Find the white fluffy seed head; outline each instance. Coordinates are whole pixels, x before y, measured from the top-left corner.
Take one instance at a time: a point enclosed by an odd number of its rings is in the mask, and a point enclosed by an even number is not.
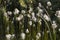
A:
[[[37,18],[36,17],[32,17],[32,19],[35,23],[37,20]]]
[[[31,13],[32,17],[32,19],[35,23],[37,19],[36,20],[35,13],[33,12]]]
[[[34,10],[32,9],[34,8],[30,7],[29,12],[30,13]]]
[[[38,21],[41,26],[41,19]]]
[[[36,38],[37,39],[39,39],[41,37],[41,33],[37,33]]]
[[[19,14],[19,11],[16,7],[14,10],[14,15]]]
[[[30,30],[26,29],[26,33],[29,33],[29,31]]]
[[[60,28],[58,30],[60,33]]]
[[[56,11],[55,17],[56,15],[59,19],[60,17],[60,10]]]
[[[21,10],[21,13],[24,14],[27,12],[25,10]]]
[[[54,29],[58,26],[56,24],[52,24],[53,29]]]
[[[16,34],[12,34],[12,37],[16,36],[14,35]]]
[[[16,17],[16,20],[19,21],[21,20],[20,17]]]
[[[39,3],[39,7],[42,7],[41,3]]]
[[[31,15],[29,14],[27,14],[27,17],[31,18]]]
[[[37,7],[38,11],[40,8],[41,7]]]
[[[21,38],[24,40],[25,38],[25,33],[22,32],[21,34]]]
[[[38,36],[41,37],[41,33],[37,33]]]
[[[33,18],[35,15],[35,13],[33,12],[31,14]]]
[[[11,37],[12,40],[15,36],[15,34],[12,34]]]
[[[23,15],[18,16],[20,17],[16,17],[16,20],[19,21],[23,18]]]
[[[32,25],[32,21],[29,21],[29,25],[31,26]]]
[[[6,12],[4,12],[4,17],[5,15],[7,22],[9,19],[8,15],[11,15],[13,13],[11,12],[12,13]]]
[[[39,8],[38,13],[43,13],[43,10]]]
[[[40,37],[36,35],[36,39],[38,40],[39,38]]]
[[[4,12],[4,16],[7,18],[8,17],[7,12]]]
[[[47,33],[51,32],[49,31],[48,29]]]
[[[51,6],[52,5],[50,1],[48,1],[47,4],[47,6]]]
[[[11,11],[7,11],[8,16],[9,15],[12,15],[12,12]]]
[[[6,36],[7,40],[10,40],[11,36],[11,34],[6,34]]]
[[[54,21],[51,23],[56,24],[56,22]]]
[[[21,14],[18,16],[21,18],[23,18],[23,15]]]
[[[44,20],[50,21],[50,19],[45,13],[43,17],[46,19]]]
[[[57,25],[55,21],[53,21],[52,26],[53,29],[57,28]]]
[[[39,13],[35,14],[39,17],[40,17],[40,14]]]

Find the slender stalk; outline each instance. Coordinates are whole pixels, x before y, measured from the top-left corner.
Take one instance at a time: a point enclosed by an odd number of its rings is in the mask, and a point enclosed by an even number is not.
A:
[[[48,24],[44,18],[40,18],[43,19],[47,27],[50,32],[50,39],[53,40],[50,28]]]

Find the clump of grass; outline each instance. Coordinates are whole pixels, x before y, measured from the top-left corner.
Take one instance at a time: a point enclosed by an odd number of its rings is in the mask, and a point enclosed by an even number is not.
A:
[[[57,40],[58,39],[59,40],[57,36],[58,34],[56,33],[60,33],[56,31],[59,26],[60,25],[56,25],[59,24],[60,16],[60,10],[57,10],[55,14],[55,11],[53,9],[53,5],[52,1],[48,1],[44,2],[46,1],[42,1],[36,0],[38,1],[32,0],[27,1],[29,0],[24,1],[26,0],[12,1],[10,0],[8,3],[8,4],[3,4],[6,2],[7,3],[7,0],[6,1],[0,1],[0,4],[2,2],[2,5],[0,9],[0,27],[1,25],[0,30],[1,28],[0,33],[0,39],[2,40],[6,40],[4,39],[9,40]],[[15,3],[14,5],[12,4]]]

